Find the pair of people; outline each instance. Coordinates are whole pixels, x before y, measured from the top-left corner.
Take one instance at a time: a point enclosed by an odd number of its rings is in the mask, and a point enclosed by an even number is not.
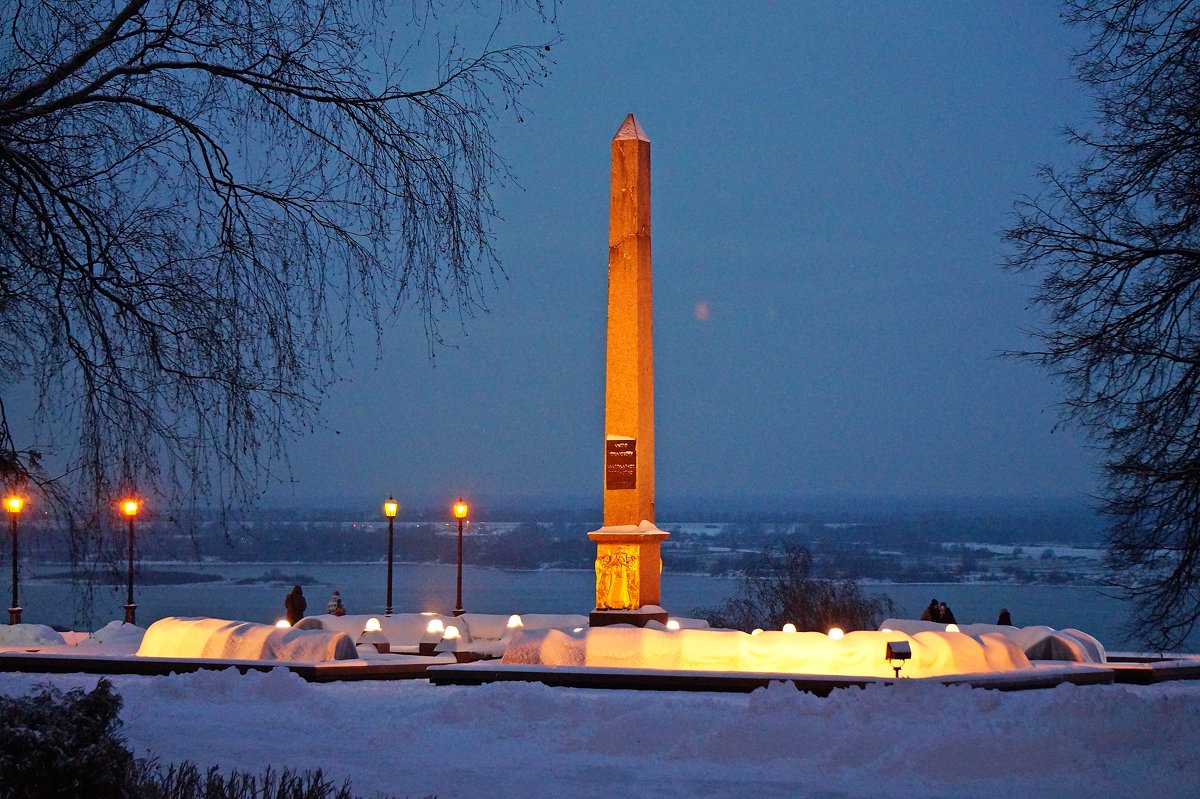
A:
[[[287,620],[293,626],[303,618],[307,609],[307,601],[303,594],[302,588],[296,584],[286,596],[284,601]],[[339,591],[335,590],[326,606],[326,612],[332,615],[342,616],[347,613]]]
[[[953,613],[945,602],[939,602],[935,597],[924,610],[920,618],[924,621],[929,621],[941,624],[949,624],[956,623],[956,619]]]

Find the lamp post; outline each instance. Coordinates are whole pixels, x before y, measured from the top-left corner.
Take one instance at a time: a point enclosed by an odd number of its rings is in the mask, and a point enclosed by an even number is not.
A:
[[[385,616],[393,616],[393,562],[394,520],[400,505],[390,496],[383,506],[384,513],[388,520],[387,569],[386,601]]]
[[[126,499],[121,502],[121,511],[128,519],[128,558],[127,581],[127,600],[124,606],[125,615],[124,622],[130,624],[136,624],[136,604],[134,600],[133,586],[134,582],[134,547],[135,543],[134,520],[139,510],[139,501],[135,499]]]
[[[461,498],[452,506],[453,514],[458,522],[457,563],[457,577],[456,606],[453,612],[456,617],[464,614],[462,599],[463,542],[463,521],[469,511],[469,507]]]
[[[4,499],[4,505],[10,516],[10,525],[12,549],[12,601],[9,611],[9,625],[20,625],[22,609],[19,603],[18,542],[18,518],[23,506],[23,500],[20,496],[10,495]]]

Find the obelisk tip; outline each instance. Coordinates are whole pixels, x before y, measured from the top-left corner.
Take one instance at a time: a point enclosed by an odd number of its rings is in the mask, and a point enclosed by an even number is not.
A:
[[[636,139],[649,142],[648,137],[632,113],[628,115],[613,138],[614,140],[631,139]]]

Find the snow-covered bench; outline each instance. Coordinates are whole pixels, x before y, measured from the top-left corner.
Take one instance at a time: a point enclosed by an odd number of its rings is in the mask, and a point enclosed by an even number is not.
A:
[[[167,617],[152,624],[146,631],[136,655],[142,657],[234,659],[241,660],[263,660],[310,663],[358,658],[354,641],[344,633],[333,631],[281,628],[271,625],[207,618]]]
[[[1029,660],[1047,660],[1089,663],[1106,663],[1106,653],[1104,647],[1097,638],[1074,628],[1056,629],[1046,626],[1019,627],[988,624],[958,624],[959,632],[977,637],[984,634],[997,633],[1011,641],[1024,652]],[[945,631],[946,624],[908,619],[887,619],[880,625],[880,629],[893,629],[910,635],[924,631]]]

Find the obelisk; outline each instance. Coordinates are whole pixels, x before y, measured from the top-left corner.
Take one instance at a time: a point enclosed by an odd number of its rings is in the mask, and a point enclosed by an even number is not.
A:
[[[606,367],[603,528],[588,534],[598,547],[596,564],[597,602],[591,624],[628,623],[642,625],[650,619],[667,620],[660,605],[661,541],[669,536],[655,527],[654,411],[653,375],[650,141],[632,113],[626,117],[611,142],[609,269]]]

